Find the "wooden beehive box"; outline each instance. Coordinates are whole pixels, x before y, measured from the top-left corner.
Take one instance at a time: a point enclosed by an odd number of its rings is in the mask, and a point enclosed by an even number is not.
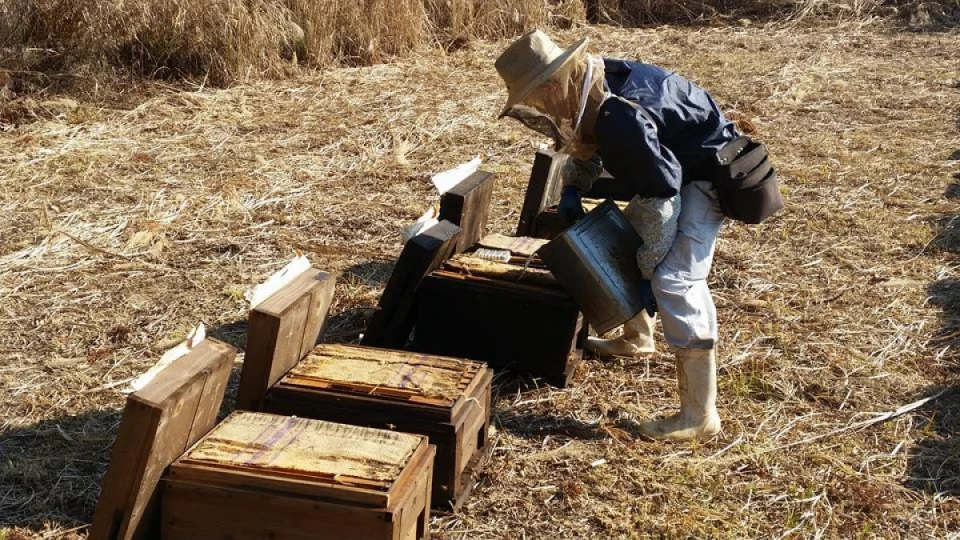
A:
[[[215,425],[236,353],[233,347],[212,339],[206,339],[165,368],[142,389],[128,397],[97,506],[89,536],[90,540],[144,540],[158,538],[160,526],[159,489],[160,480],[167,466],[204,435]]]
[[[481,363],[400,351],[349,345],[324,345],[319,346],[293,368],[267,393],[265,411],[402,431],[424,435],[438,448],[433,481],[433,506],[442,509],[458,509],[473,488],[476,475],[489,453],[488,437],[491,402],[492,371]]]
[[[556,206],[559,201],[564,182],[562,175],[564,161],[570,157],[546,150],[541,150],[536,154],[519,219],[515,236],[552,239],[561,233],[568,225],[558,216]],[[594,183],[590,191],[583,195],[585,209],[589,210],[608,198],[623,203],[629,202],[635,194],[635,190],[626,183],[618,181],[604,171]]]
[[[169,540],[227,538],[416,540],[429,537],[429,506],[434,449],[425,437],[315,420],[236,411],[171,465],[167,477],[163,480],[162,537]]]
[[[509,250],[512,254],[510,262],[492,262],[479,259],[469,252],[452,257],[424,279],[418,291],[414,347],[417,351],[484,361],[494,369],[508,368],[543,378],[548,383],[561,387],[568,385],[583,354],[578,345],[585,329],[582,316],[576,304],[533,253],[543,242],[536,239],[493,235],[482,240],[478,246]]]
[[[551,206],[540,213],[536,218],[532,236],[536,238],[551,240],[561,235],[570,225],[559,215],[557,206]],[[589,212],[601,205],[604,201],[596,199],[583,198],[582,205],[585,211]],[[616,201],[617,206],[622,210],[626,208],[627,202]]]

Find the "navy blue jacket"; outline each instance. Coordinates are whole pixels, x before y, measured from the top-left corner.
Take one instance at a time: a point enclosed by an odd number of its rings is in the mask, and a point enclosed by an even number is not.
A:
[[[607,90],[631,103],[612,97],[601,106],[595,131],[603,167],[616,179],[632,183],[641,197],[671,197],[678,193],[684,182],[684,171],[690,172],[710,158],[725,144],[736,137],[736,131],[732,123],[724,117],[717,104],[705,90],[680,76],[657,66],[616,59],[604,59]]]

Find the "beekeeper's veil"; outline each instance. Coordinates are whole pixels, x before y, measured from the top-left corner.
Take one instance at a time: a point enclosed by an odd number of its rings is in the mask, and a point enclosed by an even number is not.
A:
[[[517,40],[501,55],[496,64],[498,71],[508,86],[509,98],[500,116],[511,116],[530,128],[552,139],[555,150],[562,151],[583,159],[589,158],[595,151],[594,147],[584,144],[580,136],[579,124],[584,115],[589,95],[599,98],[590,102],[598,104],[602,101],[603,87],[603,65],[585,53],[586,39],[566,50],[559,49],[543,32],[534,31]]]

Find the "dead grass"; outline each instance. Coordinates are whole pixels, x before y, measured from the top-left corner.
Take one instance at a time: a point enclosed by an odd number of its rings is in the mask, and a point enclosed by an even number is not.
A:
[[[78,78],[88,86],[112,82],[109,69],[128,71],[156,78],[184,78],[207,84],[222,85],[267,76],[288,75],[302,63],[315,67],[337,64],[356,65],[383,62],[433,45],[446,46],[480,37],[503,37],[535,26],[557,24],[567,26],[583,19],[581,0],[505,0],[491,3],[478,0],[368,0],[363,2],[335,0],[212,0],[203,2],[183,0],[133,0],[122,2],[103,2],[96,0],[6,0],[0,7],[0,89],[6,76],[33,90],[57,84],[76,86]],[[291,24],[299,25],[302,38]]]
[[[433,520],[439,538],[823,537],[925,538],[954,536],[960,525],[959,394],[951,391],[928,406],[866,428],[854,425],[955,384],[960,326],[956,218],[960,35],[912,33],[877,25],[848,24],[828,27],[589,29],[594,51],[662,63],[712,88],[727,109],[743,114],[769,144],[784,178],[788,210],[764,227],[725,226],[712,277],[721,326],[720,405],[726,428],[717,441],[690,445],[649,444],[633,438],[632,419],[669,410],[675,405],[674,370],[663,354],[636,362],[586,363],[568,391],[521,385],[502,375],[497,378],[495,453],[481,484],[461,515]],[[491,61],[506,42],[477,42],[454,54],[436,51],[395,64],[304,73],[291,79],[184,92],[153,84],[147,98],[130,107],[100,102],[53,105],[27,123],[4,126],[0,139],[0,538],[82,538],[93,510],[121,404],[120,385],[152,364],[164,349],[201,319],[219,336],[242,346],[246,308],[240,294],[303,248],[320,267],[341,272],[330,332],[342,340],[356,335],[365,311],[374,305],[400,247],[398,231],[433,199],[427,175],[479,154],[498,176],[492,219],[495,232],[513,232],[536,141],[518,126],[492,120],[504,97]]]
[[[587,3],[589,20],[632,26],[640,26],[662,24],[727,24],[732,21],[821,21],[826,20],[863,22],[877,17],[898,18],[903,22],[914,27],[927,29],[943,25],[954,26],[960,21],[960,0],[920,1],[912,0],[669,0],[597,0]]]
[[[430,47],[455,50],[475,39],[507,37],[534,27],[570,28],[583,22],[586,15],[592,20],[630,26],[665,24],[719,24],[782,21],[833,20],[867,22],[878,16],[901,15],[900,20],[916,29],[929,29],[960,22],[960,0],[921,2],[914,0],[558,0],[368,0],[363,2],[336,0],[211,0],[203,3],[184,0],[134,0],[107,3],[98,0],[5,0],[0,6],[0,101],[13,95],[85,90],[95,94],[126,89],[128,76],[191,81],[195,84],[220,86],[294,74],[301,66],[366,65],[393,60]]]

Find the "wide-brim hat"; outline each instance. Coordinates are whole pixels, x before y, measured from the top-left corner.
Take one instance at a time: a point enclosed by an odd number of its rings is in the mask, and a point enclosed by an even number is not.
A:
[[[533,30],[514,41],[500,56],[495,63],[496,69],[506,84],[508,92],[508,99],[498,118],[505,116],[511,108],[521,102],[569,61],[585,48],[589,38],[584,38],[569,48],[563,49],[558,46],[541,30]]]

